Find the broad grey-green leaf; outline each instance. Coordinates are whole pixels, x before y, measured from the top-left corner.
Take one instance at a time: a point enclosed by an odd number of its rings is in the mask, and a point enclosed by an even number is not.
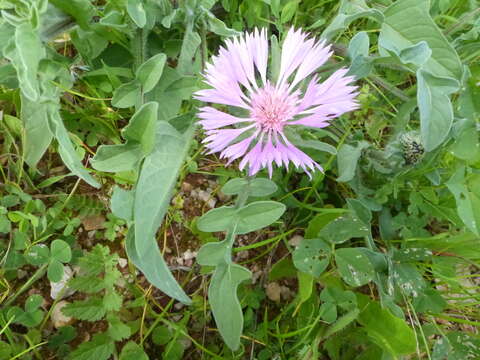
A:
[[[211,232],[226,231],[234,224],[237,219],[237,211],[234,207],[230,206],[225,206],[217,208],[211,210],[198,219],[197,224],[198,229],[204,232]]]
[[[370,41],[368,35],[365,31],[361,31],[356,34],[350,41],[348,47],[348,55],[353,61],[357,56],[361,55],[365,57],[369,55]]]
[[[144,104],[139,108],[130,120],[129,124],[122,130],[123,137],[128,141],[139,143],[140,148],[145,156],[149,155],[153,149],[155,141],[155,129],[158,111],[158,103],[153,101]]]
[[[178,64],[177,69],[180,74],[186,74],[192,72],[192,62],[196,52],[198,48],[201,43],[201,39],[198,33],[193,29],[193,25],[189,25],[186,29],[183,40],[180,55],[178,60]]]
[[[169,206],[172,193],[181,167],[190,145],[194,130],[193,125],[185,134],[181,134],[166,122],[160,121],[157,125],[155,146],[151,154],[145,158],[139,177],[135,191],[134,213],[135,227],[134,246],[138,259],[137,264],[147,277],[156,280],[164,280],[159,282],[150,280],[157,287],[169,295],[187,304],[191,300],[186,296],[169,271],[162,258],[155,240],[155,235]],[[153,267],[155,273],[150,273]]]
[[[342,0],[340,5],[339,12],[332,21],[322,33],[321,37],[328,40],[335,36],[338,32],[342,31],[349,26],[350,23],[357,19],[364,17],[372,18],[381,23],[383,20],[383,13],[376,9],[369,8],[364,0]]]
[[[93,168],[99,171],[110,172],[117,172],[134,170],[143,157],[139,144],[135,143],[127,143],[129,144],[109,145],[103,145],[99,147],[94,157],[91,161]]]
[[[101,186],[88,172],[83,166],[77,155],[58,111],[55,107],[50,107],[47,112],[48,124],[51,132],[57,140],[59,145],[59,152],[63,161],[70,171],[92,186],[98,188]]]
[[[130,82],[123,84],[114,91],[113,97],[111,101],[113,106],[120,108],[127,108],[135,105],[138,99],[140,94],[141,86],[138,81],[135,80]]]
[[[227,265],[221,265],[216,268],[211,280],[208,293],[209,300],[213,315],[219,331],[228,347],[234,351],[237,350],[240,344],[240,338],[243,327],[243,315],[241,306],[237,296],[237,289],[239,284],[251,277],[251,273],[248,269],[236,264],[229,264]]]
[[[127,0],[127,6],[126,4],[127,11],[129,15],[134,22],[139,28],[143,28],[146,24],[146,14],[143,2],[143,0]]]
[[[375,270],[369,259],[362,251],[357,248],[342,248],[335,251],[335,258],[338,268],[338,270],[342,278],[348,285],[356,287],[364,285],[373,280],[375,274]]]
[[[110,206],[113,214],[118,217],[127,221],[133,220],[133,213],[134,195],[133,190],[126,190],[121,188],[117,186],[114,186],[113,191],[110,202]]]
[[[418,67],[422,66],[430,59],[432,52],[426,41],[421,41],[416,44],[406,48],[402,49],[399,54],[399,57],[402,63],[407,64],[411,63]]]
[[[348,144],[343,144],[338,151],[337,155],[337,159],[339,175],[337,181],[342,182],[347,182],[353,179],[359,158],[361,157],[362,150],[369,146],[367,142],[361,140],[356,147]]]
[[[281,203],[273,201],[258,201],[249,204],[237,210],[238,221],[236,229],[236,234],[243,234],[261,229],[271,224],[276,221],[282,216],[286,209],[285,205]]]
[[[206,244],[201,247],[198,253],[197,257],[197,261],[200,265],[205,266],[217,266],[223,263],[227,263],[227,259],[231,258],[231,245],[225,240],[221,242],[211,242]]]
[[[90,1],[86,0],[71,0],[67,1],[61,0],[49,0],[53,5],[74,18],[81,28],[85,30],[89,28],[89,24],[92,18],[96,14],[96,9],[94,5]]]
[[[49,105],[45,103],[41,103],[33,102],[24,96],[22,96],[21,118],[24,124],[25,130],[24,144],[23,145],[25,161],[30,167],[35,167],[51,143],[53,136],[49,129],[47,117],[47,109]]]
[[[37,75],[40,60],[46,56],[45,51],[40,39],[38,32],[34,30],[30,22],[24,22],[15,28],[15,38],[10,40],[4,51],[6,57],[10,59],[17,72],[20,87],[24,96],[32,101],[37,101],[39,95],[39,91]]]
[[[417,71],[417,98],[420,115],[421,134],[423,145],[427,151],[431,151],[440,145],[446,138],[452,125],[453,119],[453,108],[449,96],[453,92],[458,89],[459,84],[455,79],[435,76],[421,69]]]
[[[250,181],[244,178],[236,178],[228,181],[222,188],[222,192],[227,195],[238,195],[245,191],[248,183],[248,192],[249,196],[257,196],[255,197],[267,196],[277,191],[277,185],[272,181],[268,179],[264,178],[256,178]]]
[[[405,48],[409,48],[423,41],[427,43],[432,52],[431,56],[423,66],[423,68],[435,76],[448,77],[454,78],[458,80],[461,78],[463,71],[462,65],[458,55],[438,28],[432,19],[429,13],[429,0],[404,0],[395,2],[384,11],[385,20],[382,26],[379,41],[380,46],[398,54]]]
[[[141,65],[136,72],[136,77],[138,81],[142,84],[144,93],[148,92],[152,90],[158,82],[162,75],[166,60],[166,54],[160,53],[150,58]]]

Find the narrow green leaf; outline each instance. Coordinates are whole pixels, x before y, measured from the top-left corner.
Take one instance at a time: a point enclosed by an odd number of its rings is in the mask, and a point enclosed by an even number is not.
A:
[[[93,178],[83,166],[79,160],[59,113],[55,107],[48,108],[48,123],[51,133],[53,133],[59,144],[59,152],[62,159],[66,166],[76,175],[95,188],[100,188],[101,185]]]
[[[180,74],[186,74],[192,72],[192,62],[196,52],[198,48],[201,43],[201,39],[198,33],[193,30],[193,25],[189,25],[191,26],[187,26],[182,44],[180,55],[178,61],[178,65],[177,69]]]

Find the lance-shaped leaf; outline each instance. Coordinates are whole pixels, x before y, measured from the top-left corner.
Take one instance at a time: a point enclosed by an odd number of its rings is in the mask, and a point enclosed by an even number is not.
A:
[[[70,171],[92,186],[98,188],[101,186],[88,172],[83,166],[74,148],[58,111],[55,107],[49,107],[47,116],[48,120],[48,125],[52,134],[54,135],[58,142],[59,146],[59,153],[63,161]]]
[[[155,239],[156,232],[162,221],[170,203],[171,196],[181,167],[188,150],[193,133],[193,125],[186,133],[181,134],[166,122],[160,121],[157,125],[155,146],[151,154],[145,158],[139,177],[135,192],[134,209],[135,230],[134,247],[137,259],[136,264],[152,282],[157,287],[169,295],[185,303],[190,303],[189,299],[183,292],[176,282],[153,281],[173,278],[162,258]]]
[[[40,60],[45,57],[45,50],[41,42],[38,32],[34,30],[33,25],[29,22],[23,22],[15,28],[15,37],[9,41],[7,45],[4,49],[4,54],[12,63],[16,70],[22,94],[31,101],[36,101],[39,96],[39,89],[37,76]]]
[[[328,40],[334,37],[339,32],[347,28],[351,22],[363,17],[367,17],[372,18],[379,22],[383,22],[383,13],[376,9],[369,8],[364,0],[342,0],[340,5],[339,12],[337,15],[322,33],[321,37]]]
[[[220,333],[225,342],[233,351],[237,350],[240,344],[240,338],[243,328],[243,315],[241,306],[237,296],[237,287],[244,281],[250,279],[251,273],[248,269],[236,264],[224,264],[216,267],[215,271],[212,277],[209,288],[208,293],[209,300],[214,318]]]
[[[51,104],[33,102],[24,96],[22,96],[21,118],[24,124],[25,132],[23,147],[25,160],[28,165],[34,168],[42,157],[52,140],[53,136],[49,128],[47,118],[47,109]]]

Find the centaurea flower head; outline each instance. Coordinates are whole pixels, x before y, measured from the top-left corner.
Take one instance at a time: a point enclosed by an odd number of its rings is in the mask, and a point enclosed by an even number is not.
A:
[[[291,28],[287,34],[282,46],[278,79],[272,80],[268,78],[269,46],[265,29],[227,40],[225,45],[206,67],[205,74],[205,81],[211,88],[196,91],[195,98],[205,102],[229,106],[242,110],[245,116],[236,116],[209,106],[201,107],[198,116],[207,136],[203,141],[209,153],[220,152],[220,157],[227,159],[228,163],[240,158],[239,170],[248,167],[248,175],[253,175],[262,169],[267,168],[271,178],[273,164],[287,167],[291,161],[297,168],[302,168],[310,177],[310,171],[322,170],[321,166],[290,142],[285,133],[285,129],[290,126],[304,126],[318,128],[326,127],[332,119],[357,108],[358,104],[355,100],[357,87],[349,84],[355,79],[347,75],[348,69],[343,68],[336,71],[321,83],[315,71],[327,61],[333,53],[324,41],[317,41],[301,31]],[[306,78],[308,84],[303,84]]]

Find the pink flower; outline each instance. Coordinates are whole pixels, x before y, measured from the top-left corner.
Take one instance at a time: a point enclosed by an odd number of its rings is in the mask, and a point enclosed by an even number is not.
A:
[[[322,170],[321,166],[292,144],[287,138],[284,131],[287,126],[302,126],[322,128],[328,126],[330,120],[358,107],[355,100],[357,87],[349,85],[355,78],[346,75],[349,69],[339,69],[321,83],[314,72],[328,60],[332,53],[324,41],[317,41],[301,31],[291,28],[288,33],[283,44],[280,60],[280,69],[277,81],[268,80],[267,66],[269,57],[269,47],[266,31],[255,31],[227,41],[225,47],[220,48],[219,53],[205,69],[205,82],[212,88],[196,91],[195,98],[205,102],[221,104],[238,108],[237,112],[243,112],[245,117],[234,116],[209,106],[200,107],[199,118],[207,136],[203,141],[210,153],[220,152],[220,157],[228,159],[228,163],[242,157],[239,167],[242,171],[247,165],[249,175],[253,175],[262,169],[267,168],[271,178],[273,162],[278,166],[288,166],[291,161],[298,168],[302,168],[310,177],[310,171],[317,169]],[[311,76],[306,87],[301,81]]]

